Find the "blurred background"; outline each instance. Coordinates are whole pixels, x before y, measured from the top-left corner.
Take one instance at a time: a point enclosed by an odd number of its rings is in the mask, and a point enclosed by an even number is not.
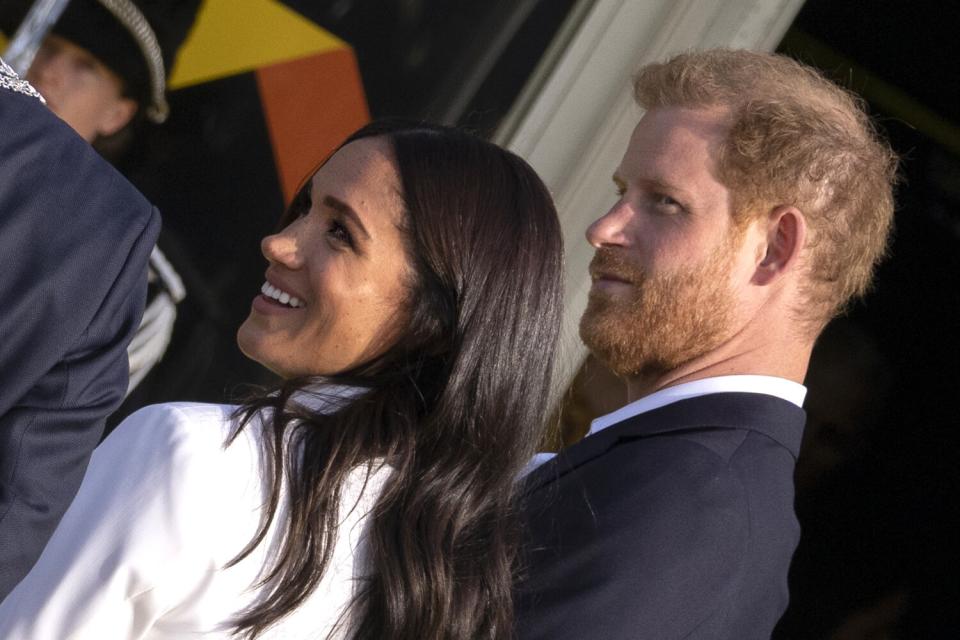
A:
[[[270,376],[240,356],[232,339],[263,279],[258,239],[270,231],[299,184],[345,135],[371,117],[402,116],[463,126],[515,149],[543,175],[558,201],[567,241],[567,328],[559,380],[556,443],[579,438],[592,418],[620,405],[624,396],[620,382],[583,354],[574,329],[585,299],[586,225],[614,201],[610,177],[639,115],[629,96],[629,72],[639,65],[693,47],[730,46],[778,50],[820,69],[863,97],[902,159],[894,241],[870,297],[829,328],[817,345],[808,380],[808,425],[797,473],[797,507],[803,534],[791,571],[791,604],[774,637],[780,639],[957,638],[960,586],[957,542],[960,439],[952,400],[960,396],[960,288],[960,74],[956,73],[960,3],[925,0],[404,0],[203,0],[176,50],[169,80],[170,117],[161,125],[145,123],[117,165],[162,211],[168,240],[161,244],[187,285],[167,352],[150,376],[132,392],[121,412],[167,399],[230,400],[243,383],[270,383]],[[0,24],[8,40],[16,26]],[[0,0],[2,10],[21,0]]]

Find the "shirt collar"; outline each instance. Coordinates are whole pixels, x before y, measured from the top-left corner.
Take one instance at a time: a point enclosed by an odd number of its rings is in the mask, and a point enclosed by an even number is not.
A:
[[[801,408],[807,390],[803,385],[784,378],[762,375],[730,375],[706,378],[683,383],[661,389],[649,395],[643,397],[611,413],[599,417],[592,421],[588,436],[596,433],[612,425],[642,413],[656,409],[678,401],[714,393],[745,392],[766,394],[780,398]]]

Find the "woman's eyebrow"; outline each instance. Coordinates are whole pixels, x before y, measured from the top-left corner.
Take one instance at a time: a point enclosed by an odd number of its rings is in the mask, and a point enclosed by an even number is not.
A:
[[[326,195],[321,202],[350,219],[354,226],[369,240],[370,235],[362,223],[358,214],[346,203],[330,195]]]

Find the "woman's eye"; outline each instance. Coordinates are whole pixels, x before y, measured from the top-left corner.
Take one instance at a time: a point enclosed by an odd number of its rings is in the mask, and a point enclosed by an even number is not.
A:
[[[327,235],[332,238],[335,242],[345,245],[352,248],[353,246],[353,239],[348,229],[344,224],[337,220],[331,220],[327,230]]]

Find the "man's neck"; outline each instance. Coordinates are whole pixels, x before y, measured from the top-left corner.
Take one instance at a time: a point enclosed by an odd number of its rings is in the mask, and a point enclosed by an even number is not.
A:
[[[766,350],[756,350],[752,352],[742,352],[728,356],[719,352],[712,352],[688,362],[674,369],[665,371],[642,371],[638,375],[626,377],[628,403],[632,402],[664,388],[701,379],[733,375],[761,375],[778,377],[800,383],[804,380],[812,344],[807,345],[794,344],[790,349],[773,352]]]

